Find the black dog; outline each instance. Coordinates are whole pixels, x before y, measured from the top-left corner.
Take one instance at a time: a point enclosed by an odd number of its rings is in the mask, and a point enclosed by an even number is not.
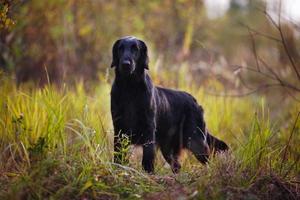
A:
[[[189,149],[201,163],[206,163],[211,151],[224,151],[229,148],[225,143],[210,135],[206,129],[203,114],[203,109],[191,95],[185,92],[168,89],[154,86],[146,70],[148,70],[148,57],[146,44],[142,41],[134,37],[125,37],[116,41],[112,49],[113,57],[111,67],[115,67],[115,78],[111,92],[111,111],[115,133],[114,146],[115,155],[113,160],[117,163],[121,163],[121,143],[122,135],[127,135],[131,143],[137,145],[142,145],[143,149],[142,167],[148,172],[154,172],[155,146],[159,146],[165,159],[171,166],[173,172],[177,173],[181,167],[178,159],[181,149]]]

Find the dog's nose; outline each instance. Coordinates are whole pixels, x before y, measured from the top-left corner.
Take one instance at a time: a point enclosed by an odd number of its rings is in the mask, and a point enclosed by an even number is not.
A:
[[[122,66],[125,67],[130,67],[131,66],[131,62],[128,60],[126,60],[122,62]]]

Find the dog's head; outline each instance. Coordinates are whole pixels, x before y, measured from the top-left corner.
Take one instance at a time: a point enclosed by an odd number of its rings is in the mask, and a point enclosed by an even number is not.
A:
[[[113,58],[112,59],[111,67],[116,67],[118,71],[122,74],[127,76],[132,74],[136,72],[141,72],[145,70],[143,69],[148,69],[148,53],[146,44],[143,41],[138,39],[134,37],[129,36],[120,39],[115,42],[112,49]]]

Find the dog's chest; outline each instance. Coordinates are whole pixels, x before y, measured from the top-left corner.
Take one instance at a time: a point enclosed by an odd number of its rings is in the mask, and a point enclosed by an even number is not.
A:
[[[122,106],[123,110],[122,114],[125,122],[127,122],[127,125],[130,127],[132,127],[136,125],[138,118],[138,113],[139,109],[134,101],[126,101]]]
[[[143,100],[142,101],[142,96],[138,94],[135,94],[128,96],[128,94],[121,97],[119,106],[121,113],[120,113],[122,117],[121,118],[123,122],[123,123],[126,127],[128,129],[132,131],[139,125],[139,122],[143,120],[143,116],[145,116],[145,112],[146,106]]]

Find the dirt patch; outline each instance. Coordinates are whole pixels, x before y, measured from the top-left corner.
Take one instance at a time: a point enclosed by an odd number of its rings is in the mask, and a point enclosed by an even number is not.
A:
[[[178,200],[187,199],[191,197],[191,193],[190,188],[188,188],[185,186],[179,183],[174,177],[168,176],[162,176],[164,177],[158,176],[154,176],[151,178],[157,182],[166,186],[164,191],[152,193],[145,194],[144,199],[148,200],[167,199]]]

